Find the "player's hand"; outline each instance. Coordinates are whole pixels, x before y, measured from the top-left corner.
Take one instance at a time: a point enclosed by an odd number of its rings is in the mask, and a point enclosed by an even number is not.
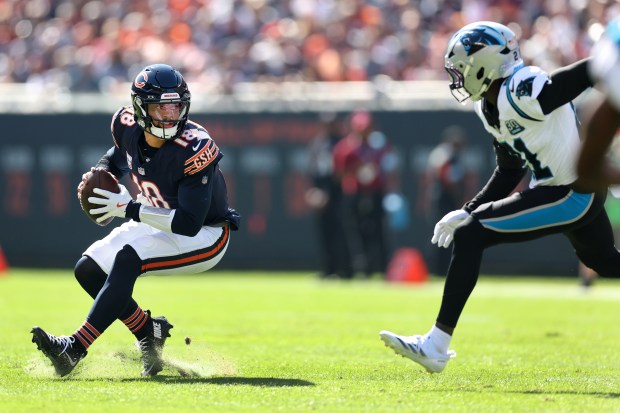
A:
[[[439,247],[447,248],[452,241],[455,229],[459,225],[470,215],[467,211],[460,209],[451,212],[445,215],[434,227],[434,233],[431,242]]]
[[[124,185],[120,184],[119,183],[120,193],[114,193],[103,189],[97,188],[93,189],[93,192],[101,196],[99,197],[89,197],[88,202],[102,206],[100,208],[92,209],[88,212],[91,214],[103,214],[97,220],[97,222],[101,222],[111,217],[120,217],[124,218],[127,206],[133,199]]]

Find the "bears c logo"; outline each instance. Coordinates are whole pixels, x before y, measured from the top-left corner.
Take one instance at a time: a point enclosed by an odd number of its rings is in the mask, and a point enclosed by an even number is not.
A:
[[[144,71],[140,73],[139,73],[134,82],[134,85],[139,88],[143,88],[148,80],[148,74]]]

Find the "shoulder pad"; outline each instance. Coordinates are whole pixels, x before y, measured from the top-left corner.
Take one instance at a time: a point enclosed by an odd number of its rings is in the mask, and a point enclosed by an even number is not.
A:
[[[195,145],[197,141],[205,139],[212,139],[206,129],[192,121],[188,121],[183,132],[180,137],[176,138],[174,142],[182,147],[186,148],[192,146],[197,149]]]
[[[507,80],[504,90],[499,93],[505,93],[509,103],[516,112],[523,118],[535,121],[540,121],[545,118],[537,98],[545,84],[549,83],[549,77],[547,73],[538,67],[528,66],[519,70]]]
[[[205,130],[206,137],[197,139],[191,148],[196,152],[190,158],[186,160],[184,167],[184,175],[193,175],[203,170],[213,163],[218,161],[220,157],[220,152],[218,147],[213,140],[209,136]]]
[[[535,99],[540,93],[545,84],[549,81],[548,73],[537,67],[533,66],[526,66],[514,73],[514,74],[509,80],[509,87],[513,95],[518,99],[530,97]]]
[[[126,106],[121,108],[113,115],[111,123],[111,131],[115,146],[120,147],[121,130],[126,127],[131,127],[136,123],[134,117],[133,108],[130,106]]]

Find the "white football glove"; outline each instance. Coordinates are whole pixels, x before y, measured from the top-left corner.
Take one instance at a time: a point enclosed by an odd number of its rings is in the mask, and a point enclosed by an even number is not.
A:
[[[103,214],[97,220],[98,223],[103,221],[111,217],[119,217],[124,218],[126,209],[129,202],[133,200],[130,194],[124,185],[120,184],[119,183],[120,193],[115,193],[102,189],[96,188],[92,191],[102,197],[89,197],[88,202],[102,206],[100,208],[92,209],[88,212],[91,214]]]
[[[470,215],[467,211],[460,209],[451,212],[445,215],[434,227],[434,233],[431,242],[439,247],[447,248],[452,241],[454,232],[457,226],[461,224]]]

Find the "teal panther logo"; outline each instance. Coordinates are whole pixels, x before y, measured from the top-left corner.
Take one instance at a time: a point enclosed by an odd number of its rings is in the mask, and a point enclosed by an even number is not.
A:
[[[516,91],[516,95],[520,100],[520,97],[525,96],[532,96],[533,82],[535,78],[534,76],[528,78],[521,81],[518,85]]]
[[[484,26],[480,27],[477,27],[463,34],[460,40],[468,56],[469,56],[482,49],[487,46],[494,45],[504,45],[500,38],[493,35],[486,29],[492,30],[492,28]]]

